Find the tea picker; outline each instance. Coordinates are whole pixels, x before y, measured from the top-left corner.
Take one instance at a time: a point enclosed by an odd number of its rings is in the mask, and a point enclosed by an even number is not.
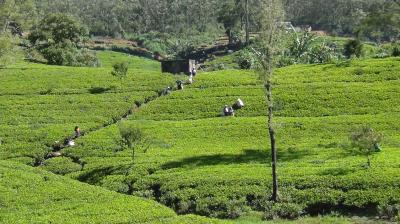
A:
[[[235,110],[242,109],[245,105],[243,101],[239,98],[233,106],[233,107]]]
[[[234,116],[235,114],[234,109],[231,107],[227,105],[225,105],[223,109],[223,116]]]
[[[81,135],[81,131],[79,127],[77,125],[74,130],[75,132],[75,138],[79,138]]]
[[[183,90],[184,86],[183,82],[180,80],[179,80],[175,83],[177,83],[177,89],[179,90]]]
[[[161,91],[160,95],[163,96],[169,95],[172,91],[172,89],[169,85],[168,87]]]

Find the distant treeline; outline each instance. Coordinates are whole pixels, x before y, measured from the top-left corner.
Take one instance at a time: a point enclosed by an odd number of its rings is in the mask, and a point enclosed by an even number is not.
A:
[[[93,34],[102,35],[116,35],[128,32],[145,33],[150,31],[167,32],[184,32],[192,30],[203,32],[215,32],[217,27],[222,27],[218,22],[218,13],[226,2],[230,2],[230,0],[159,0],[111,0],[107,1],[101,0],[37,0],[38,8],[45,12],[61,12],[72,13],[81,19],[90,29]],[[385,3],[391,1],[380,0],[284,0],[286,10],[287,20],[292,22],[297,25],[310,25],[316,28],[335,33],[344,34],[349,34],[353,33],[354,29],[367,14],[376,9],[382,7]],[[252,18],[256,17],[257,10],[259,5],[258,0],[249,0],[250,19],[252,22],[252,28],[257,29],[256,24]],[[232,0],[236,5],[245,4],[245,0]]]
[[[250,31],[258,32],[259,0],[132,0],[7,0],[0,0],[0,27],[9,26],[11,22],[23,23],[24,17],[26,22],[31,25],[48,14],[58,12],[72,14],[88,27],[92,35],[102,36],[125,37],[132,34],[142,34],[152,32],[175,34],[190,34],[203,33],[216,34],[227,33],[227,28],[231,32],[244,32],[246,18],[246,4],[248,4]],[[283,0],[286,11],[287,21],[291,21],[295,25],[311,25],[314,29],[323,30],[331,34],[348,35],[354,34],[359,26],[366,24],[365,20],[374,26],[384,26],[400,13],[399,11],[393,12],[393,7],[400,5],[399,0]],[[372,21],[366,18],[376,15],[377,19]],[[383,19],[378,16],[393,13]],[[19,11],[21,16],[15,16]],[[383,29],[382,33],[389,32]],[[14,13],[14,17],[9,15]],[[379,21],[382,25],[377,24]],[[26,25],[21,25],[26,28]]]

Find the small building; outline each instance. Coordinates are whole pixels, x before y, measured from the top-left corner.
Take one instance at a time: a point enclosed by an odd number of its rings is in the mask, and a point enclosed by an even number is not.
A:
[[[187,75],[189,75],[193,67],[194,68],[196,65],[196,61],[194,60],[186,59],[182,59],[180,60],[165,60],[161,61],[161,65],[162,71],[163,73],[167,73],[178,74],[183,73]]]

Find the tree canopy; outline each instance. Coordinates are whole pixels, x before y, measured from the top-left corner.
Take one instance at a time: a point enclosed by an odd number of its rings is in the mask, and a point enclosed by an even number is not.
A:
[[[94,35],[117,36],[127,36],[132,33],[146,33],[153,31],[165,33],[225,32],[227,27],[237,25],[243,29],[245,23],[244,0],[229,0],[225,1],[209,0],[172,0],[168,1],[160,0],[113,0],[109,1],[97,0],[89,0],[85,1],[73,0],[36,0],[36,4],[42,16],[51,13],[61,12],[71,14],[80,19],[82,23],[88,26],[90,33]],[[398,4],[395,0],[333,0],[329,1],[323,0],[283,0],[286,14],[286,21],[290,21],[297,25],[310,25],[315,29],[326,31],[330,33],[345,34],[352,34],[357,26],[374,10],[392,2]],[[259,31],[260,27],[259,20],[261,11],[260,6],[262,0],[248,0],[249,6],[249,20],[251,31]]]
[[[84,38],[88,35],[87,29],[83,26],[73,17],[65,14],[58,13],[56,14],[52,14],[42,20],[39,25],[35,27],[33,31],[29,37],[30,42],[34,44],[38,42],[42,42],[58,44],[62,43],[69,42],[76,44],[82,42]]]

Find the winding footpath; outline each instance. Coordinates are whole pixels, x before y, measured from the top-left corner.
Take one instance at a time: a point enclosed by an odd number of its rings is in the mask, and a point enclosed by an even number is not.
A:
[[[168,95],[175,91],[180,90],[177,88],[172,88],[168,86],[158,92],[158,96],[153,96],[146,98],[143,104],[133,104],[135,105],[127,110],[129,111],[126,112],[117,119],[113,119],[113,120],[102,125],[82,132],[78,137],[69,137],[65,138],[60,141],[56,141],[51,147],[53,150],[45,156],[43,160],[35,165],[36,167],[43,166],[45,162],[51,159],[58,157],[64,157],[69,158],[75,163],[80,165],[82,170],[84,169],[85,163],[78,157],[72,155],[64,154],[63,149],[70,147],[66,143],[69,139],[75,140],[83,137],[84,136],[93,132],[99,131],[106,128],[116,124],[126,119],[135,112],[137,112],[142,107],[146,105],[151,102]],[[190,84],[189,82],[185,84]]]

